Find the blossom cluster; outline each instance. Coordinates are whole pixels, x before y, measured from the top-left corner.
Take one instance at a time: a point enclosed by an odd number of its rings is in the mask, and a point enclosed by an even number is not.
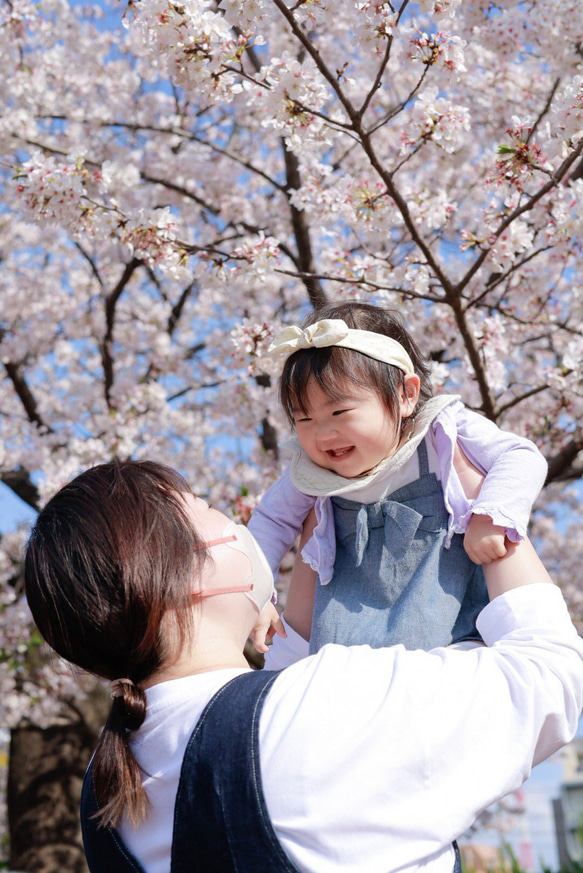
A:
[[[273,359],[267,354],[267,350],[274,337],[273,326],[265,322],[258,323],[246,318],[230,332],[231,341],[235,350],[232,354],[233,364],[236,368],[246,362],[248,375],[255,376],[261,374],[270,374],[276,371]]]
[[[241,87],[236,74],[236,66],[249,41],[245,34],[234,35],[223,14],[214,10],[210,0],[187,0],[179,3],[166,0],[142,0],[130,4],[132,16],[131,24],[135,48],[171,78],[177,85],[190,89],[199,89],[208,99],[228,101]]]
[[[410,147],[418,147],[429,140],[449,153],[454,153],[465,145],[468,133],[471,128],[471,117],[469,107],[457,104],[439,95],[437,88],[427,88],[419,97],[410,115],[409,123],[402,136],[402,149],[404,153]]]

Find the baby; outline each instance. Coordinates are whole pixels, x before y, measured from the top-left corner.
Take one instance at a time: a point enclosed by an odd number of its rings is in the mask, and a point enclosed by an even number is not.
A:
[[[524,538],[531,508],[544,483],[547,463],[532,442],[498,429],[492,422],[466,409],[456,395],[433,396],[429,365],[400,321],[392,313],[368,304],[353,302],[319,309],[300,327],[286,327],[269,349],[285,361],[280,386],[281,403],[297,435],[293,459],[282,477],[268,490],[253,513],[249,527],[260,544],[274,572],[304,526],[303,567],[293,571],[285,617],[289,626],[309,641],[313,653],[329,642],[381,646],[402,643],[408,648],[429,648],[479,638],[474,621],[488,600],[481,565],[506,554],[505,538],[515,542]],[[481,487],[476,487],[476,468],[483,476]]]

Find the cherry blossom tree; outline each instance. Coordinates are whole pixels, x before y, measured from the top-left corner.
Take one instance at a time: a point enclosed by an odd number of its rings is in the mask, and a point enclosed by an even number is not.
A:
[[[34,509],[79,469],[115,456],[156,457],[181,469],[197,491],[244,518],[279,469],[287,430],[276,402],[276,372],[265,351],[274,333],[321,302],[358,298],[396,309],[431,357],[436,388],[455,393],[501,426],[535,439],[549,461],[549,477],[533,527],[578,619],[583,616],[578,572],[582,522],[576,488],[581,472],[583,309],[580,254],[583,237],[583,5],[575,0],[430,0],[386,2],[367,0],[139,0],[128,4],[70,4],[65,0],[0,0],[1,101],[0,316],[0,478]],[[9,727],[89,724],[79,705],[79,686],[64,666],[47,661],[23,603],[19,561],[26,530],[6,534],[0,543],[0,723]]]

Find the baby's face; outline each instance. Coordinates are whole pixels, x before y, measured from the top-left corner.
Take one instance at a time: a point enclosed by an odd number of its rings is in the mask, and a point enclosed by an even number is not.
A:
[[[294,410],[294,420],[298,438],[303,449],[313,462],[346,478],[356,478],[366,473],[395,452],[399,443],[399,423],[394,420],[376,393],[352,384],[346,385],[339,400],[331,400],[312,378],[308,385],[306,414],[301,410]]]

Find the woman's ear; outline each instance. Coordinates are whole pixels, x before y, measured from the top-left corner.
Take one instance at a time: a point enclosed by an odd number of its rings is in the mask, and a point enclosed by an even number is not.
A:
[[[418,401],[420,389],[420,377],[416,374],[408,374],[404,376],[403,384],[400,388],[400,408],[401,418],[406,418],[412,415],[416,407]]]

